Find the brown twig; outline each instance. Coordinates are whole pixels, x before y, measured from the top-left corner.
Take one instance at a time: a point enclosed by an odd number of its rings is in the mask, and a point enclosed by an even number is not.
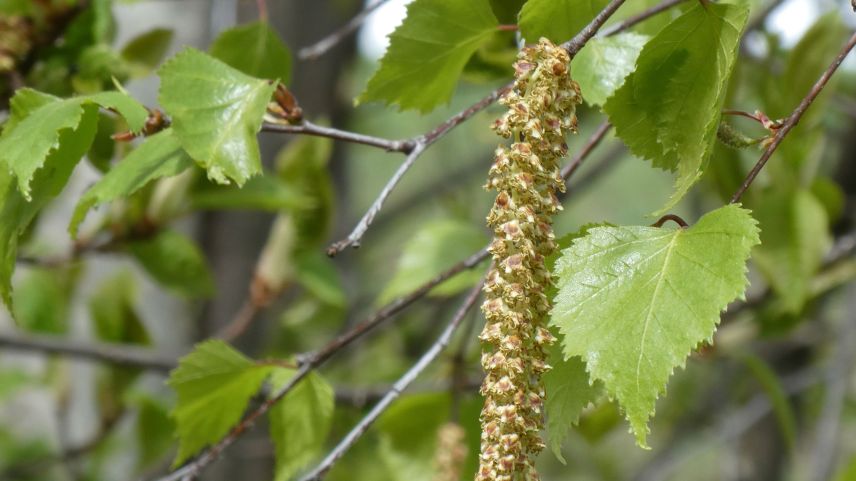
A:
[[[159,371],[168,371],[176,366],[175,356],[155,352],[148,348],[124,344],[93,343],[73,340],[54,336],[30,334],[25,335],[6,333],[0,333],[0,347],[8,350],[35,351],[76,357],[131,367],[136,367]]]
[[[357,14],[351,20],[341,27],[314,44],[301,48],[298,52],[298,58],[301,60],[314,60],[323,55],[360,27],[364,22],[368,16],[389,0],[377,0]]]
[[[615,24],[608,28],[603,30],[602,35],[605,36],[610,36],[626,30],[642,22],[687,0],[666,0],[658,4],[620,22]]]
[[[738,189],[730,199],[730,203],[737,203],[749,187],[788,133],[798,124],[801,118],[824,88],[840,65],[856,44],[856,33],[854,33],[840,51],[834,60],[824,72],[808,93],[778,130],[770,143]]]
[[[592,21],[588,24],[572,39],[562,44],[562,47],[566,49],[572,59],[601,28],[604,24],[626,0],[612,0],[605,8],[598,13]]]
[[[565,180],[572,176],[577,169],[581,166],[583,162],[600,143],[612,127],[612,126],[607,120],[599,126],[581,149],[577,153],[568,164],[565,165],[561,171],[561,175]]]
[[[339,459],[350,449],[378,418],[425,369],[430,365],[449,344],[453,335],[470,309],[475,305],[481,291],[482,281],[472,289],[444,331],[430,348],[423,355],[392,387],[386,394],[372,409],[339,443],[314,469],[301,479],[301,481],[320,481]]]
[[[415,146],[415,141],[411,139],[407,140],[394,140],[370,136],[343,130],[327,127],[320,126],[309,121],[304,120],[301,124],[294,125],[269,122],[265,122],[262,127],[262,131],[269,132],[296,134],[301,134],[322,137],[380,148],[388,152],[399,152],[407,154],[411,152]]]

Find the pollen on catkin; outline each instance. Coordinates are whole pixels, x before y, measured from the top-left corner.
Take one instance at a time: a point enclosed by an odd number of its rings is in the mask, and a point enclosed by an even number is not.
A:
[[[576,131],[576,107],[581,101],[579,87],[570,77],[570,56],[564,49],[543,38],[538,43],[522,49],[514,65],[515,81],[512,88],[499,101],[509,110],[492,125],[498,135],[513,139],[512,146],[497,148],[486,188],[499,192],[486,222],[494,231],[495,237],[490,248],[495,263],[484,284],[485,300],[482,308],[487,322],[479,338],[483,341],[482,365],[487,374],[480,390],[485,400],[480,418],[482,423],[480,464],[475,481],[534,481],[540,479],[534,467],[536,456],[545,448],[540,433],[543,423],[544,390],[540,375],[547,370],[545,348],[556,340],[545,327],[545,317],[551,307],[546,292],[552,281],[544,259],[556,250],[551,217],[562,208],[555,194],[565,189],[558,162],[567,152],[564,134]]]

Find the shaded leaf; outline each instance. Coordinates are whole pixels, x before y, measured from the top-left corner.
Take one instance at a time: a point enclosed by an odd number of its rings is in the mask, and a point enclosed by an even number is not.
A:
[[[275,87],[272,83],[245,75],[222,62],[192,48],[187,48],[165,63],[159,70],[161,81],[159,100],[167,113],[172,116],[174,131],[182,146],[207,172],[209,177],[219,183],[227,183],[231,180],[240,185],[253,176],[261,172],[260,154],[256,134],[260,129],[265,111]]]
[[[254,210],[279,211],[289,208],[299,208],[311,206],[311,200],[296,189],[274,176],[262,175],[250,179],[242,187],[232,186],[213,186],[207,183],[198,190],[192,192],[190,200],[194,209],[201,210]]]
[[[137,70],[136,75],[146,74],[156,68],[162,60],[171,43],[173,36],[173,31],[169,29],[160,28],[156,28],[138,35],[125,44],[120,53],[123,59],[131,64]]]
[[[626,79],[624,83],[605,104],[604,108],[620,137],[635,155],[651,160],[655,167],[677,172],[676,190],[660,213],[674,206],[698,179],[706,166],[715,141],[727,84],[735,62],[741,32],[746,22],[748,10],[740,6],[725,4],[703,6],[699,4],[672,22],[647,43],[638,57],[635,70]]]
[[[454,92],[460,76],[469,58],[496,30],[498,23],[487,0],[416,0],[409,4],[407,16],[403,22],[390,36],[390,46],[381,61],[380,66],[368,83],[365,90],[358,98],[357,102],[382,101],[387,104],[397,104],[402,110],[415,109],[424,113],[450,100]]]
[[[266,21],[257,21],[223,31],[214,41],[210,48],[210,54],[234,68],[246,74],[254,77],[280,81],[284,84],[288,84],[290,80],[292,59],[289,51],[277,34]]]
[[[133,256],[157,282],[178,293],[190,297],[207,297],[213,294],[214,288],[213,280],[205,259],[197,244],[187,237],[172,230],[162,230],[152,238],[128,242],[128,250]]]
[[[647,421],[654,411],[655,402],[675,368],[683,366],[690,351],[702,342],[710,340],[719,321],[719,314],[731,301],[743,295],[746,286],[745,263],[751,248],[758,243],[758,229],[749,212],[736,205],[729,205],[707,214],[689,229],[677,229],[646,227],[594,227],[564,251],[555,268],[559,289],[551,315],[551,322],[564,336],[563,344],[565,357],[582,356],[592,380],[602,381],[608,395],[620,403],[640,445],[646,445]]]
[[[343,288],[339,274],[333,261],[318,249],[308,249],[297,252],[293,255],[294,271],[294,276],[297,282],[322,301],[336,307],[344,307],[347,303],[346,295]]]
[[[406,244],[397,264],[396,273],[379,296],[378,303],[384,304],[399,296],[407,293],[427,282],[438,274],[451,267],[460,259],[473,254],[483,247],[489,240],[485,230],[469,223],[457,220],[438,220],[425,223]],[[434,296],[448,296],[456,294],[472,286],[482,277],[482,273],[476,270],[468,270],[460,273],[433,289],[430,294]]]
[[[166,129],[148,138],[137,148],[116,165],[83,195],[76,206],[69,225],[69,233],[76,238],[78,227],[92,207],[120,198],[129,196],[155,179],[174,176],[193,166],[193,162],[181,147],[171,129]]]
[[[801,310],[804,304],[810,297],[810,281],[820,266],[824,256],[832,244],[827,214],[822,204],[807,190],[799,189],[795,191],[787,190],[778,190],[767,193],[761,197],[755,213],[761,228],[761,245],[757,246],[753,252],[753,259],[769,284],[779,297],[785,312],[793,314]]]
[[[14,294],[15,318],[19,326],[27,331],[54,334],[61,334],[67,331],[67,321],[69,310],[68,302],[69,302],[68,286],[62,273],[46,269],[37,268],[32,270],[24,277]]]

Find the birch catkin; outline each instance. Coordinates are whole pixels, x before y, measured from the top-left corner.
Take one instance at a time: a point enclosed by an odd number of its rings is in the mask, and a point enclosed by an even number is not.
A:
[[[540,479],[534,466],[536,456],[545,446],[539,434],[543,424],[544,391],[540,375],[550,367],[545,364],[545,348],[555,340],[546,328],[544,319],[550,307],[546,292],[551,283],[551,275],[545,267],[545,260],[556,248],[552,226],[552,215],[561,209],[555,193],[564,190],[564,182],[560,175],[559,160],[568,152],[563,135],[576,130],[575,110],[581,99],[578,86],[570,77],[568,52],[543,38],[538,44],[522,49],[514,66],[516,79],[513,88],[499,101],[509,109],[493,126],[498,135],[515,140],[511,147],[498,147],[486,188],[499,191],[487,219],[488,225],[494,229],[495,238],[490,247],[495,266],[489,274],[484,288],[486,299],[482,307],[487,322],[479,338],[485,343],[481,362],[487,374],[480,391],[486,400],[481,415],[482,424],[480,465],[476,481],[534,481]]]

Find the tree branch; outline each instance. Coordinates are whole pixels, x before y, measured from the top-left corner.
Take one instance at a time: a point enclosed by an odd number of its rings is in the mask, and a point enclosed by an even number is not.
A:
[[[177,356],[173,356],[155,352],[148,348],[125,344],[116,344],[85,342],[51,336],[30,334],[25,336],[17,334],[0,333],[0,347],[9,350],[33,351],[70,356],[132,367],[137,367],[159,371],[168,371],[175,367]]]
[[[303,477],[300,481],[320,481],[332,467],[357,441],[379,417],[401,394],[439,355],[449,344],[453,335],[470,309],[474,306],[479,296],[483,282],[473,288],[446,328],[437,340],[409,370],[394,384],[390,390],[371,410],[310,473]]]
[[[298,58],[301,60],[315,60],[324,54],[361,26],[368,16],[389,0],[377,0],[357,14],[351,20],[316,43],[306,47],[301,48],[298,52]]]
[[[824,72],[808,93],[779,129],[770,143],[738,189],[731,198],[730,203],[737,203],[742,196],[756,178],[758,174],[787,135],[799,122],[802,117],[827,84],[840,65],[856,44],[856,33],[854,33],[840,51],[834,60]]]
[[[388,152],[397,152],[408,153],[412,152],[416,145],[416,141],[412,139],[404,140],[394,140],[371,136],[328,127],[320,126],[304,119],[300,124],[295,125],[278,123],[267,121],[262,125],[262,131],[269,132],[296,134],[301,134],[321,137],[380,148]]]
[[[572,39],[562,44],[562,47],[566,49],[572,58],[576,55],[599,30],[604,24],[626,0],[612,0],[604,9],[600,11],[590,23],[585,27]]]
[[[615,24],[608,28],[603,30],[602,35],[605,36],[611,36],[628,29],[642,22],[687,0],[666,0],[640,13],[630,17],[623,21]]]

